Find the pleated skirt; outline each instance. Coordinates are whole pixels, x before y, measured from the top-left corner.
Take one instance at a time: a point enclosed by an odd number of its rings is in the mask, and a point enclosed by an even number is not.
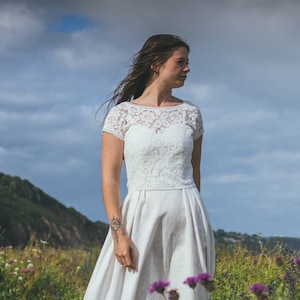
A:
[[[196,187],[192,186],[183,188],[167,190],[129,190],[127,195],[122,204],[123,223],[135,246],[134,252],[137,259],[137,270],[131,270],[120,265],[115,257],[112,237],[109,231],[102,248],[83,300],[158,300],[163,298],[157,293],[149,294],[147,290],[154,281],[161,280],[169,280],[170,286],[165,290],[177,289],[182,300],[194,299],[194,291],[188,286],[182,283],[186,278],[201,273],[209,273],[213,275],[215,268],[215,249],[213,231],[210,224],[204,204]],[[204,288],[198,285],[195,291],[199,299],[204,300],[210,299]]]

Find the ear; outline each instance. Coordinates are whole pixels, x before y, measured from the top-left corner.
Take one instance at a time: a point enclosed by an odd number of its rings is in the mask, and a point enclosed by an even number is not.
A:
[[[157,64],[151,64],[151,69],[153,72],[154,73],[158,73],[159,71],[159,65]]]

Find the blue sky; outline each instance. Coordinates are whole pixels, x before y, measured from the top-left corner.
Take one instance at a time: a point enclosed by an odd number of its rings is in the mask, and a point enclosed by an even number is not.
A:
[[[0,171],[15,176],[25,178],[67,206],[72,206],[92,220],[107,221],[101,199],[100,169],[101,127],[95,120],[95,112],[126,73],[132,56],[137,51],[148,36],[159,33],[171,33],[180,35],[188,41],[191,47],[190,62],[191,72],[184,88],[174,91],[174,95],[193,102],[199,106],[202,112],[205,130],[202,158],[202,194],[214,228],[251,234],[260,233],[264,236],[279,235],[299,237],[298,221],[300,213],[300,133],[300,91],[299,87],[300,69],[300,1],[258,0],[248,1],[240,0],[182,1],[172,0],[160,1],[114,0],[92,1],[42,1],[26,0],[0,2]],[[122,177],[122,197],[126,192],[124,171]]]

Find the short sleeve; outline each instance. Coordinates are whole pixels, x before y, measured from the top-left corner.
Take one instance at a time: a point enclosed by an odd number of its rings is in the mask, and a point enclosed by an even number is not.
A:
[[[107,115],[105,119],[102,131],[105,132],[109,133],[118,138],[124,141],[125,137],[126,125],[126,121],[127,111],[122,104],[119,104],[111,109]]]
[[[198,107],[194,105],[193,105],[191,110],[189,112],[189,116],[191,124],[192,127],[194,132],[193,137],[194,140],[198,139],[201,135],[202,136],[204,131],[203,126],[202,116],[200,111]]]

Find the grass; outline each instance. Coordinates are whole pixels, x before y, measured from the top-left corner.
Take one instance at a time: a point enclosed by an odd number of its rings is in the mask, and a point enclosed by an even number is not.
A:
[[[32,239],[24,249],[5,247],[0,248],[0,299],[29,300],[73,300],[82,299],[99,252],[99,248],[61,250],[52,248],[45,242]],[[217,268],[214,280],[216,288],[212,293],[212,299],[217,300],[235,300],[258,299],[283,300],[300,300],[300,266],[294,261],[300,254],[295,251],[287,249],[282,245],[278,244],[270,249],[267,245],[263,245],[258,241],[260,245],[260,253],[256,254],[239,245],[217,249]],[[260,283],[267,287],[266,293],[259,295],[249,292],[249,286],[255,283]]]
[[[239,245],[225,249],[218,249],[217,264],[217,270],[215,277],[216,290],[212,294],[215,300],[255,299],[294,300],[300,300],[300,269],[294,260],[300,255],[296,251],[285,248],[281,243],[271,248],[258,241],[260,245],[260,253],[256,254],[246,250],[243,246]],[[265,297],[253,294],[249,290],[249,286],[258,283],[265,285],[267,289]]]
[[[0,248],[0,299],[27,300],[27,299],[34,300],[56,300],[82,300],[84,293],[94,265],[99,253],[99,249],[90,249],[89,251],[81,249],[60,250],[49,247],[45,242],[32,239],[28,244],[25,249],[19,249],[10,247]]]

